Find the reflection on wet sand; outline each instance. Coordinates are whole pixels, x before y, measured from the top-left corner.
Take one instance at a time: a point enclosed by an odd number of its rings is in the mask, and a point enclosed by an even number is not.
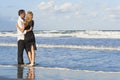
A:
[[[27,74],[27,79],[32,80],[36,79],[35,78],[34,67],[29,67],[29,70]]]
[[[35,78],[34,67],[28,67],[28,72],[24,74],[27,74],[26,75],[26,79],[25,80],[27,79],[28,80],[34,80]],[[17,79],[20,80],[24,80],[24,75],[23,76],[24,72],[24,67],[18,67],[17,70]]]
[[[24,67],[18,67],[17,70],[17,76],[18,80],[21,79],[23,79],[23,73]]]

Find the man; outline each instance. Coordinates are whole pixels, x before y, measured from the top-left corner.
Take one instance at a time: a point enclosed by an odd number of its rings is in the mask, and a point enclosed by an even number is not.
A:
[[[26,32],[25,30],[24,32],[24,28],[23,24],[25,16],[25,11],[22,9],[18,11],[19,19],[18,17],[17,25],[15,25],[20,27],[17,27],[18,41],[18,65],[24,65],[23,54],[25,48],[25,44],[24,35]]]

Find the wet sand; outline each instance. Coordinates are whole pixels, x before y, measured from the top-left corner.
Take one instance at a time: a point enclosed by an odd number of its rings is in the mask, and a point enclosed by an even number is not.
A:
[[[24,67],[8,66],[0,66],[0,80],[120,80],[120,72],[103,72],[87,71],[73,70],[56,68],[52,68],[36,67]]]

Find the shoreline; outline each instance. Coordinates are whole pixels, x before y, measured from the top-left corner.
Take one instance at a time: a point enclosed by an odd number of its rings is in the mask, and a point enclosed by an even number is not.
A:
[[[34,80],[41,80],[39,79],[46,80],[60,80],[58,79],[65,80],[82,80],[80,79],[85,80],[120,80],[120,76],[119,78],[120,72],[103,72],[89,71],[83,70],[83,71],[81,70],[77,71],[79,70],[74,70],[53,68],[37,67],[10,67],[0,66],[0,79],[3,80],[15,80],[19,79],[24,80],[29,79],[27,78]]]
[[[36,66],[26,66],[28,65],[23,66],[19,66],[16,64],[11,65],[7,64],[9,65],[5,64],[1,64],[3,65],[0,64],[0,68],[2,67],[7,68],[15,68],[19,67],[24,68],[28,68],[33,67],[31,68],[37,69],[50,70],[55,70],[68,71],[80,72],[93,73],[103,73],[110,74],[115,73],[116,74],[120,74],[120,72],[112,71],[114,72],[110,71],[103,71],[95,70],[97,71],[87,70],[83,70],[73,69],[67,68],[53,67],[48,67],[38,66],[40,65]]]

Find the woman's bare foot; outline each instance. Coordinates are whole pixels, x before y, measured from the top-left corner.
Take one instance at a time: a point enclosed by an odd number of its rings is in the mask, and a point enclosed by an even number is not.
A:
[[[34,66],[36,64],[32,64],[32,63],[27,66]]]

